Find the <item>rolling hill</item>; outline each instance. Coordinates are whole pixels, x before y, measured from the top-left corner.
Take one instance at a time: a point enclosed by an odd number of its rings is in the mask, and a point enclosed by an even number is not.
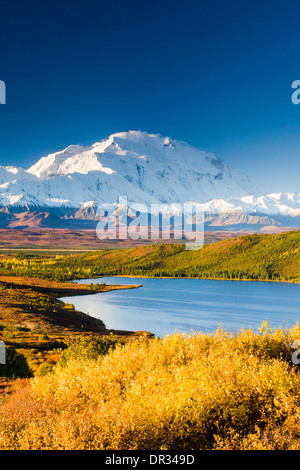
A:
[[[236,237],[205,245],[199,250],[186,250],[184,245],[165,244],[147,245],[121,249],[109,249],[65,256],[42,258],[23,255],[3,257],[0,261],[0,274],[34,276],[57,280],[68,280],[82,278],[92,278],[110,275],[143,276],[150,277],[191,277],[209,279],[266,280],[300,282],[300,231],[292,231],[278,234],[261,234]]]

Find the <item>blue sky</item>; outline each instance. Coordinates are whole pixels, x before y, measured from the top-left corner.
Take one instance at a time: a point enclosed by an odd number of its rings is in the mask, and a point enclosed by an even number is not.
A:
[[[300,107],[291,103],[292,82],[300,78],[300,2],[296,0],[251,0],[117,0],[35,1],[25,2],[1,0],[0,48],[1,52],[0,79],[7,83],[7,105],[0,105],[0,164],[28,167],[40,157],[75,143],[89,144],[107,137],[111,133],[136,129],[171,137],[215,153],[232,165],[248,173],[261,189],[299,191],[300,147]]]

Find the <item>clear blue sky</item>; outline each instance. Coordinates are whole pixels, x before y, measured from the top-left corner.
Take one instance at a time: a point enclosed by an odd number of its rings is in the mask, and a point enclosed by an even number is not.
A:
[[[291,103],[292,82],[300,78],[300,1],[296,0],[127,0],[25,1],[1,0],[0,53],[0,77],[7,85],[7,105],[0,105],[0,164],[28,167],[40,157],[75,143],[91,144],[115,132],[137,129],[172,137],[215,153],[232,165],[247,172],[260,185],[265,183],[273,190],[299,190],[300,148],[300,107]]]

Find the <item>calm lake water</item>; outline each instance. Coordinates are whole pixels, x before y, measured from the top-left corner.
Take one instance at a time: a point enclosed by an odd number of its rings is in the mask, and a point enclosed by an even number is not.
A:
[[[115,291],[81,296],[64,297],[60,300],[74,304],[75,308],[102,320],[108,329],[120,329],[133,331],[140,330],[149,331],[160,337],[179,331],[189,333],[193,331],[213,332],[219,325],[228,330],[238,330],[243,327],[257,330],[263,321],[268,320],[273,327],[284,326],[289,327],[300,321],[300,284],[270,282],[226,281],[190,279],[157,279],[114,277],[104,277],[97,279],[90,279],[77,281],[83,283],[132,284],[142,284],[141,288]]]

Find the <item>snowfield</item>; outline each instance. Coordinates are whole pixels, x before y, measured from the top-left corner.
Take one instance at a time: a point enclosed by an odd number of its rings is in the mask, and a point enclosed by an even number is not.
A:
[[[246,175],[232,168],[214,154],[193,147],[183,142],[159,135],[138,131],[129,131],[113,134],[106,139],[90,146],[72,145],[63,150],[41,158],[37,163],[26,170],[9,166],[0,166],[0,206],[5,207],[31,210],[35,208],[46,210],[50,208],[76,208],[85,211],[88,207],[97,206],[104,203],[110,204],[117,203],[119,196],[127,196],[128,203],[157,204],[180,204],[191,202],[199,204],[208,215],[235,213],[275,215],[294,217],[300,216],[300,193],[258,194]]]

